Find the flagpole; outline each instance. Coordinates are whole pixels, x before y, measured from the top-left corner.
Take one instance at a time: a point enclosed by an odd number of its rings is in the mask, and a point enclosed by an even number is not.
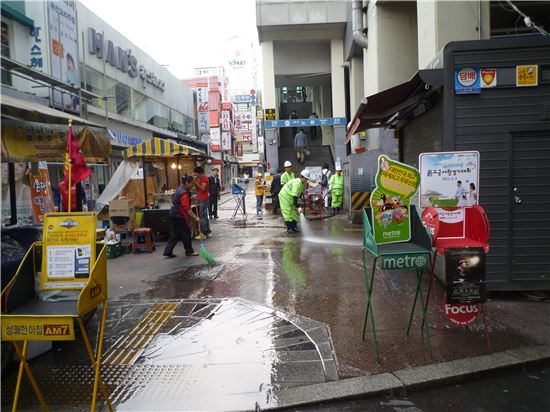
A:
[[[71,210],[71,205],[72,185],[72,166],[71,161],[72,163],[72,155],[71,151],[72,147],[72,142],[69,143],[68,154],[69,158],[68,165],[68,211],[70,214]],[[72,128],[72,119],[68,119],[69,125],[69,129],[73,129]],[[69,139],[69,133],[67,135],[67,139]],[[68,131],[70,132],[71,130]]]

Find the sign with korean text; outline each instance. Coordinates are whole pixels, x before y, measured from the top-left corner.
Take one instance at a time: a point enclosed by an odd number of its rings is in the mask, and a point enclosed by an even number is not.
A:
[[[445,250],[445,265],[447,296],[448,303],[482,303],[485,299],[485,253],[483,248],[451,248]]]
[[[276,120],[276,112],[274,108],[267,108],[269,109],[265,109],[265,120],[273,121]]]
[[[209,95],[209,88],[207,87],[199,87],[197,90],[197,103],[198,111],[201,112],[207,112],[209,109],[208,103]]]
[[[44,59],[42,53],[42,40],[40,32],[42,27],[33,27],[29,30],[29,34],[34,40],[32,41],[33,45],[30,49],[30,67],[40,70],[44,67]]]
[[[323,126],[335,126],[339,125],[344,126],[347,124],[347,119],[344,117],[339,117],[337,118],[326,118],[298,119],[276,120],[266,120],[265,125],[266,129],[280,128],[293,127],[300,127]]]
[[[481,79],[480,77],[481,88],[492,88],[497,86],[497,70],[495,69],[481,69]]]
[[[479,151],[464,151],[462,152],[444,152],[422,153],[419,157],[419,165],[421,177],[420,190],[420,207],[425,208],[431,206],[438,208],[446,208],[472,206],[478,204],[479,190],[478,182],[479,178]]]
[[[460,68],[455,68],[454,75],[455,94],[479,94],[481,86],[480,85],[480,68],[470,67],[462,68],[458,67]]]
[[[242,142],[237,142],[236,147],[237,156],[243,157],[243,146]]]
[[[516,67],[516,87],[521,87],[538,86],[538,65],[521,65]]]
[[[248,94],[244,94],[246,95],[238,95],[234,96],[234,101],[237,102],[241,103],[244,102],[248,102],[251,100],[251,96]]]
[[[44,255],[42,261],[42,269],[40,282],[42,289],[80,289],[86,284],[91,272],[91,267],[95,261],[96,219],[95,213],[81,212],[79,213],[54,213],[45,215],[43,229],[43,237]]]
[[[231,133],[229,132],[222,132],[221,137],[221,149],[224,151],[231,151]]]
[[[221,113],[221,117],[220,121],[222,132],[230,132],[231,130],[231,122],[230,111],[226,110],[222,110]]]
[[[209,115],[208,111],[199,111],[198,114],[198,121],[199,131],[202,132],[206,132],[210,129],[209,122]]]
[[[51,71],[51,75],[55,78],[72,85],[76,87],[80,87],[78,40],[76,9],[77,5],[76,1],[47,1],[48,9],[49,33],[51,56],[50,55]],[[54,90],[53,94],[54,106],[78,112],[80,104],[78,96],[65,94]]]
[[[417,191],[420,180],[420,174],[414,167],[393,160],[384,154],[378,157],[378,168],[376,179],[377,186],[372,193],[370,198],[374,238],[377,244],[404,242],[410,240],[411,236],[410,209],[410,199]]]
[[[221,151],[221,138],[220,129],[218,128],[211,128],[210,131],[210,148],[212,152],[217,152]]]
[[[48,170],[46,162],[38,162],[38,173],[30,175],[30,182],[32,205],[35,224],[43,224],[43,215],[55,211],[53,202]]]
[[[1,328],[2,326],[2,340],[9,341],[39,340],[50,341],[66,341],[75,339],[74,330],[74,323],[72,318],[68,317],[46,317],[42,316],[32,317],[28,316],[14,317],[9,316],[2,319]]]

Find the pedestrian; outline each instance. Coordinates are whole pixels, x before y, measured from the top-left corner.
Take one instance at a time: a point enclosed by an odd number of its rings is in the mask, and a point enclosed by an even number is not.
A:
[[[280,208],[278,196],[282,186],[281,183],[282,169],[278,169],[280,170],[277,170],[277,174],[274,176],[270,186],[270,191],[272,198],[273,209],[272,213],[276,215],[279,208]]]
[[[298,118],[297,114],[295,110],[292,110],[291,114],[289,116],[289,120],[297,119]],[[295,136],[297,132],[297,128],[296,127],[292,127],[291,132],[292,132],[292,136]]]
[[[335,169],[337,174],[332,175],[329,180],[329,187],[331,192],[332,198],[332,202],[331,206],[333,210],[333,214],[337,214],[342,207],[343,203],[344,182],[341,165],[337,164]]]
[[[215,168],[212,171],[211,176],[209,176],[209,219],[218,219],[218,201],[220,198],[222,187],[219,177],[218,172],[219,174],[219,169]]]
[[[192,176],[185,176],[172,198],[172,205],[169,214],[171,226],[170,231],[170,236],[165,248],[163,255],[167,258],[173,258],[177,256],[172,252],[179,239],[183,242],[186,256],[199,256],[192,247],[191,238],[191,227],[192,229],[191,218],[200,224],[200,218],[194,214],[191,208],[191,200],[190,191],[193,185],[194,180]]]
[[[293,179],[283,186],[279,194],[279,198],[282,214],[289,234],[298,233],[297,225],[298,213],[302,213],[303,211],[299,203],[299,199],[301,196],[310,177],[310,172],[306,168],[300,173],[300,177]]]
[[[255,189],[256,200],[256,204],[257,216],[260,216],[262,213],[262,208],[265,191],[266,186],[263,177],[262,173],[258,172],[254,183]]]
[[[288,160],[284,162],[284,170],[285,170],[281,177],[281,188],[288,182],[296,177],[293,171],[292,164],[292,163]]]
[[[317,126],[315,125],[310,127],[310,134],[312,141],[316,139],[317,135]],[[313,113],[309,116],[309,119],[317,119],[319,118],[315,112],[311,112]]]
[[[329,207],[329,194],[330,192],[328,183],[331,176],[332,175],[328,163],[324,163],[322,169],[321,183],[322,189],[322,194],[324,203],[324,207],[328,209]]]
[[[304,129],[300,129],[298,133],[295,135],[294,142],[294,148],[297,154],[298,161],[303,165],[305,161],[306,152],[308,149],[309,145],[308,141],[307,136],[304,131]]]
[[[201,232],[202,234],[201,239],[212,236],[208,217],[209,199],[209,182],[208,178],[204,174],[204,169],[199,166],[193,170],[194,184],[197,190],[197,196],[199,203],[199,213],[201,221]]]

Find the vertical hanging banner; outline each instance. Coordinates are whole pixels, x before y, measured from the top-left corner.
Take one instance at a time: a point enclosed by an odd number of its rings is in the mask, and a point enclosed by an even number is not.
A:
[[[417,169],[413,167],[393,160],[384,154],[378,157],[378,168],[376,179],[377,186],[371,194],[372,217],[374,237],[377,244],[391,243],[408,241],[411,237],[410,210],[410,199],[417,191],[420,180],[420,175]]]
[[[54,212],[54,208],[48,170],[46,162],[38,162],[38,173],[30,176],[30,182],[33,214],[35,223],[39,224],[43,224],[43,215],[46,213]]]
[[[77,1],[57,1],[48,1],[48,11],[50,46],[51,54],[50,58],[52,73],[52,77],[72,85],[77,88],[80,86],[77,21],[76,14]],[[54,90],[53,94],[55,107],[71,110],[75,112],[79,111],[80,102],[77,96],[72,96],[68,94],[63,94],[59,91]]]
[[[217,152],[221,151],[221,142],[220,129],[218,128],[211,128],[210,131],[210,139],[211,137],[210,146],[210,150],[213,152]]]

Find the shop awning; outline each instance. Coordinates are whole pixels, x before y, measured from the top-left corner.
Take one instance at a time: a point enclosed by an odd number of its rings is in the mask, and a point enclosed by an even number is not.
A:
[[[103,127],[73,114],[63,112],[35,102],[21,99],[8,95],[2,94],[1,104],[2,112],[2,116],[12,117],[11,118],[43,123],[64,123],[67,124],[68,119],[73,119],[73,125],[86,125],[98,127]]]
[[[181,144],[168,140],[157,138],[156,137],[140,144],[130,147],[122,152],[123,157],[127,159],[135,157],[146,157],[151,158],[162,157],[166,158],[170,157],[183,156],[204,155],[204,152],[189,146]]]
[[[424,89],[426,85],[435,86],[441,86],[443,83],[443,69],[430,69],[428,70],[420,70],[408,81],[363,99],[349,127],[346,137],[345,143],[348,143],[352,135],[370,128],[386,127],[389,120],[393,118],[398,112],[419,104],[420,97],[418,92]]]

